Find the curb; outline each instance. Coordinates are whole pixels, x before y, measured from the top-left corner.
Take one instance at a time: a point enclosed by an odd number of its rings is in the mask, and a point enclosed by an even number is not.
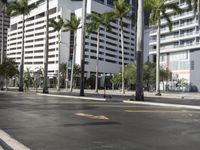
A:
[[[6,145],[6,141],[5,143],[0,137],[0,147],[1,147],[6,150],[13,150],[7,143]]]
[[[148,105],[155,106],[170,107],[183,108],[187,109],[191,109],[200,110],[200,106],[191,105],[187,105],[175,104],[163,103],[149,102],[145,102],[131,101],[124,100],[123,102],[126,103],[133,104],[137,104]]]
[[[9,150],[29,150],[31,149],[27,147],[23,144],[14,139],[8,134],[2,130],[0,128],[0,144],[4,149]]]
[[[44,96],[54,97],[69,98],[75,99],[86,100],[101,101],[106,101],[106,99],[104,98],[99,98],[85,97],[75,96],[63,95],[59,95],[47,94],[37,93],[37,95]]]

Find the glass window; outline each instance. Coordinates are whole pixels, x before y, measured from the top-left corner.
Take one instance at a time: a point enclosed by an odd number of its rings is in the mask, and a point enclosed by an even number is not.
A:
[[[93,0],[101,3],[104,3],[104,0]]]
[[[178,70],[178,62],[170,62],[169,66],[170,70]]]
[[[190,65],[189,61],[180,61],[180,66],[179,70],[190,70]]]
[[[113,0],[107,0],[107,5],[112,5],[113,7],[114,2],[113,4]]]
[[[188,52],[186,51],[184,51],[182,52],[171,53],[169,56],[171,62],[172,61],[183,60],[188,59]]]

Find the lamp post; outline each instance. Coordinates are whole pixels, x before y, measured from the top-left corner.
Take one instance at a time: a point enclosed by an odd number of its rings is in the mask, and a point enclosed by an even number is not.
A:
[[[86,18],[87,4],[87,0],[83,0],[83,4],[82,15],[82,35],[81,40],[82,38],[81,51],[81,72],[80,87],[80,96],[84,96],[84,74],[85,68],[84,70],[85,62],[85,30]]]

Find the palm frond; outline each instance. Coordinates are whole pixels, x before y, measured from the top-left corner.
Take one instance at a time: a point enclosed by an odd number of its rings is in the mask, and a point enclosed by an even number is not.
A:
[[[53,28],[53,30],[59,32],[63,27],[64,23],[63,19],[59,16],[57,21],[53,19],[50,19],[49,22],[49,26]]]
[[[168,4],[164,6],[164,10],[168,10],[169,9],[173,10],[176,14],[180,14],[184,11],[176,4]]]
[[[6,4],[6,9],[5,9],[7,14],[11,16],[26,15],[28,15],[31,11],[37,7],[37,5],[35,3],[28,5],[28,0],[16,0],[11,2]]]
[[[64,25],[64,30],[62,31],[66,32],[70,31],[74,31],[78,30],[80,25],[80,20],[81,22],[80,18],[78,18],[74,15],[73,15],[70,20],[66,20],[66,23]]]
[[[167,25],[171,33],[172,29],[172,24],[173,26],[172,22],[169,17],[165,12],[162,12],[162,14],[167,21]]]

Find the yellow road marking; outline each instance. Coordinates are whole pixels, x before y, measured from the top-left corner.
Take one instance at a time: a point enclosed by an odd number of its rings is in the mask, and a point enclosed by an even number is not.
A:
[[[81,113],[75,113],[75,115],[83,117],[85,117],[93,119],[107,120],[109,120],[109,118],[105,116],[102,115],[98,116],[93,115],[89,114]]]

